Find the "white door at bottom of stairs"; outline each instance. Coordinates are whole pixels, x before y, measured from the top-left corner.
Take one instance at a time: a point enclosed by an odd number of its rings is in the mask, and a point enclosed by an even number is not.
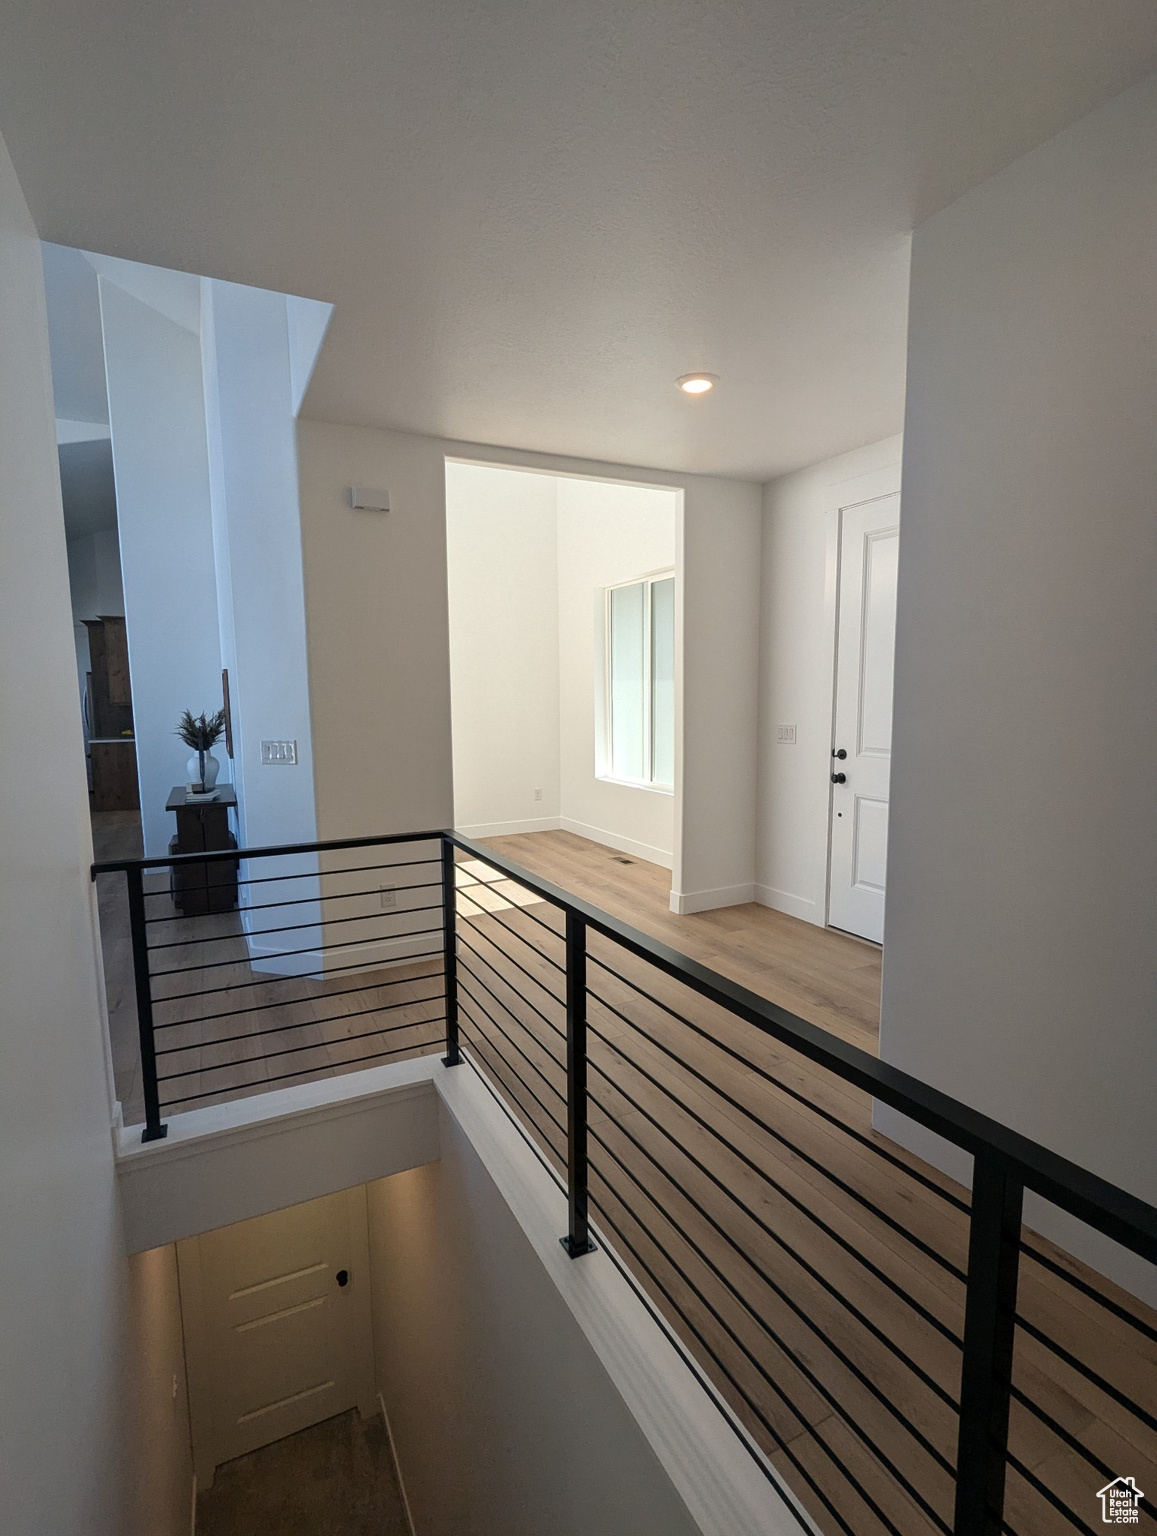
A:
[[[367,1415],[377,1410],[374,1383],[366,1193],[360,1187],[238,1223],[177,1244],[189,1377],[194,1461],[199,1487],[209,1486],[216,1466],[355,1406]]]

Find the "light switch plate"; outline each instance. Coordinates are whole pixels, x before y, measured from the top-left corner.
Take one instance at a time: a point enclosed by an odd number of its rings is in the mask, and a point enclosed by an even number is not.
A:
[[[777,742],[785,744],[796,744],[796,727],[794,724],[786,725],[777,725],[775,729],[775,738]]]
[[[261,765],[295,765],[297,761],[297,740],[261,740]]]

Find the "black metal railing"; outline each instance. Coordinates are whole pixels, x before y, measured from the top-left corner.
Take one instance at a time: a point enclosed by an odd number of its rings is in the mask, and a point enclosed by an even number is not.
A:
[[[439,1049],[446,1065],[471,1064],[568,1199],[568,1231],[559,1239],[574,1258],[601,1247],[647,1304],[771,1480],[825,1531],[889,1536],[1038,1536],[1103,1528],[1098,1494],[1112,1483],[1126,1503],[1134,1490],[1138,1525],[1157,1529],[1157,1314],[1022,1224],[1026,1191],[1150,1265],[1157,1263],[1157,1210],[816,1025],[808,1023],[465,837],[436,833],[234,853],[248,871],[280,856],[319,861],[288,904],[308,906],[306,962],[317,964],[287,1006],[316,1009],[334,977],[323,925],[353,919],[352,966],[367,1015],[398,1005],[400,1043],[374,1030],[372,1050],[331,1070]],[[176,1089],[165,1029],[186,1027],[165,1015],[155,954],[176,944],[150,942],[150,899],[141,879],[172,859],[95,866],[127,875],[147,1136],[163,1134],[162,1109],[325,1071],[279,1071],[284,1016],[250,1059],[238,1061],[233,1043],[179,1041],[186,1050],[226,1049],[233,1076]],[[372,946],[365,909],[341,910],[351,874],[421,868],[411,908],[389,914],[382,943],[424,941],[409,913],[431,913],[425,977],[400,976],[398,955]],[[971,1189],[959,1185],[872,1130],[875,1101],[897,1110],[972,1156]],[[334,870],[355,848],[419,855]],[[224,956],[227,999],[254,978]],[[383,989],[434,984],[436,991],[416,1004]],[[181,1001],[212,992],[198,976]],[[252,919],[230,942],[250,944]]]
[[[165,1136],[165,1112],[205,1105],[294,1081],[326,1076],[441,1048],[445,1031],[447,986],[444,848],[440,832],[105,862],[93,866],[93,877],[124,875],[133,986],[108,988],[123,1012],[133,1007],[140,1061],[140,1095],[128,1094],[127,1119],[137,1110],[144,1120],[143,1140]],[[115,1057],[128,1023],[110,1011]],[[106,969],[119,963],[116,945],[106,945]]]

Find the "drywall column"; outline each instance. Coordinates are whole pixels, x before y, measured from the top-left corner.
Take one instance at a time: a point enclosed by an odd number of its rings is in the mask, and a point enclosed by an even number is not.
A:
[[[682,525],[682,616],[676,611],[676,780],[681,786],[681,803],[676,824],[672,911],[689,913],[753,900],[755,873],[761,492],[758,486],[736,481],[692,477],[685,480]]]
[[[919,228],[914,237],[899,580],[893,771],[881,1055],[1151,1201],[1157,1201],[1157,1052],[1154,1048],[1157,814],[1154,798],[1157,551],[1157,351],[1152,320],[1157,310],[1157,78],[1151,78],[1016,163]],[[877,1122],[910,1145],[926,1145],[908,1124],[878,1110]],[[1101,1261],[1127,1283],[1142,1272],[1107,1249]],[[1065,1225],[1034,1208],[1028,1216],[1065,1241]]]
[[[188,749],[172,734],[183,709],[212,712],[221,705],[221,664],[199,337],[102,276],[99,283],[140,789],[146,856],[164,855],[174,829],[164,804],[173,785],[185,781]]]
[[[222,587],[234,730],[234,749],[244,801],[242,833],[248,847],[313,841],[317,837],[299,508],[287,309],[284,295],[215,280],[202,285],[207,301],[205,407],[212,435],[213,530]],[[287,944],[283,935],[248,942],[254,964],[277,973],[303,973],[317,968],[319,956],[308,952],[318,935],[300,926]],[[298,872],[312,877],[317,862],[307,856],[290,863],[246,867],[247,879]],[[262,764],[261,740],[296,742],[296,764]],[[316,896],[316,881],[305,879],[279,888],[283,900]],[[295,924],[310,921],[316,909],[303,906],[292,913]],[[300,952],[286,960],[274,959],[275,952],[291,948]],[[264,888],[245,886],[246,897]]]
[[[0,1527],[7,1536],[77,1536],[120,1529],[119,1331],[124,1280],[111,1141],[111,1071],[102,1025],[93,895],[86,868],[92,859],[39,242],[6,150],[0,141],[0,510],[0,637],[7,663],[0,671],[0,712],[7,725],[0,750],[4,790],[0,805],[0,972],[3,988],[0,1022],[0,1440]]]

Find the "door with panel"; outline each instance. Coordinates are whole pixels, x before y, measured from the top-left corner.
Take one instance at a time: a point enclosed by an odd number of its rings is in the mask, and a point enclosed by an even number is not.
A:
[[[208,1486],[217,1465],[355,1406],[367,1414],[375,1410],[365,1190],[355,1189],[238,1223],[177,1244],[186,1338],[195,1467],[200,1487]]]
[[[832,926],[881,944],[884,926],[899,529],[899,493],[840,508],[835,707],[831,770],[831,821],[828,923]]]

